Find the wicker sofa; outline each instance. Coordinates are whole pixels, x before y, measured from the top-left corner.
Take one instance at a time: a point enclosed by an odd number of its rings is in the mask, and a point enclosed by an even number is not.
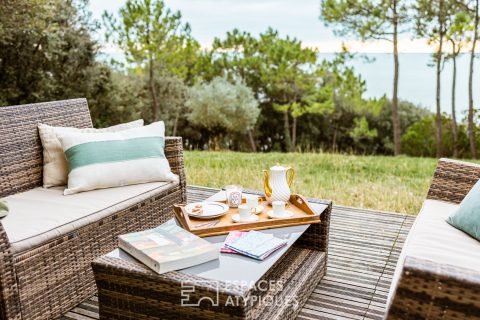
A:
[[[390,319],[480,319],[480,242],[448,224],[445,220],[456,208],[473,186],[480,178],[480,165],[452,160],[440,159],[431,184],[425,203],[408,236],[398,262],[389,296],[389,310],[386,316]]]
[[[93,259],[114,249],[117,245],[117,235],[159,225],[171,217],[171,205],[186,202],[186,189],[181,138],[166,137],[165,153],[173,172],[180,176],[179,183],[157,183],[91,191],[77,198],[61,195],[61,191],[42,188],[42,149],[37,130],[37,123],[44,123],[55,126],[93,127],[86,99],[75,99],[62,101],[14,106],[0,107],[0,198],[6,198],[9,203],[22,208],[22,213],[13,211],[0,221],[0,319],[56,319],[95,292],[96,288],[90,264]],[[25,212],[28,204],[33,212]],[[71,217],[73,223],[65,223]]]

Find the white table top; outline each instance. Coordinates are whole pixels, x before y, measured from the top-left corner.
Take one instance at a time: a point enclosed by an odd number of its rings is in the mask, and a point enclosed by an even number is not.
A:
[[[194,275],[211,280],[231,282],[240,282],[249,285],[254,285],[286,252],[293,244],[305,231],[310,225],[300,225],[297,226],[277,228],[262,230],[260,232],[272,234],[276,237],[287,240],[287,245],[275,252],[264,260],[261,261],[238,254],[220,253],[219,259],[181,270],[179,271],[184,273]],[[223,245],[226,235],[206,237],[203,238],[215,245],[220,249]],[[221,191],[208,199],[208,201],[222,200],[225,199],[225,191]],[[327,205],[311,203],[312,208],[319,213],[326,209]]]
[[[194,275],[209,280],[238,284],[249,287],[254,286],[271,267],[279,260],[310,225],[300,225],[296,226],[260,230],[260,232],[272,234],[276,237],[287,240],[287,245],[277,251],[262,261],[257,260],[239,254],[221,253],[219,259],[177,271],[187,274]],[[219,251],[222,246],[227,235],[205,237],[204,239],[217,246]],[[121,250],[117,249],[107,255],[131,261],[136,261],[133,257]],[[323,204],[310,203],[311,207],[319,214],[328,207]],[[225,195],[224,191],[220,191],[206,201],[212,201],[225,199]],[[247,197],[250,195],[243,194]]]

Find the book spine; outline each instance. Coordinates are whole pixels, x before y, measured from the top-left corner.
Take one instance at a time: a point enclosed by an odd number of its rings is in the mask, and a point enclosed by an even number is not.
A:
[[[160,266],[158,262],[157,262],[141,251],[132,246],[131,244],[119,237],[118,240],[119,247],[138,260],[154,271],[158,273],[160,273]]]

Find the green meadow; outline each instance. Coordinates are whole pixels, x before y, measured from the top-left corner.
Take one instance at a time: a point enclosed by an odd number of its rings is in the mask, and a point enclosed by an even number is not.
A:
[[[326,153],[250,153],[228,152],[186,151],[185,158],[188,184],[220,188],[228,184],[241,184],[244,188],[260,190],[263,188],[263,175],[262,170],[277,164],[288,165],[294,167],[296,174],[293,186],[293,191],[307,196],[333,200],[334,204],[401,213],[417,214],[427,193],[437,160],[432,158],[395,157],[383,156],[362,156]]]

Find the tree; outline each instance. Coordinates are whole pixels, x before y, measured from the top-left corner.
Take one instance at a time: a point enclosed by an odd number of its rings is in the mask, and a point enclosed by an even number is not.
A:
[[[432,115],[419,120],[410,126],[402,137],[402,143],[406,154],[411,156],[434,157],[436,154],[436,116]],[[445,155],[451,155],[453,152],[453,138],[451,120],[447,115],[443,114],[442,119],[443,131],[442,129],[444,145],[443,147]],[[468,148],[468,141],[466,133],[466,129],[464,125],[458,125],[458,138],[457,145],[459,158],[468,156],[467,152]]]
[[[279,112],[282,114],[281,123],[283,129],[280,135],[287,151],[294,151],[296,147],[297,128],[298,120],[303,114],[322,113],[328,106],[328,99],[324,93],[318,92],[323,89],[316,72],[317,50],[304,47],[298,39],[289,37],[281,38],[276,30],[269,28],[257,38],[246,32],[241,32],[235,29],[227,34],[225,40],[215,39],[213,49],[217,57],[213,62],[213,68],[221,71],[230,79],[240,78],[245,80],[246,84],[252,88],[257,98],[262,104],[264,114],[274,112],[273,116]],[[272,125],[271,115],[269,114],[268,125]]]
[[[444,56],[444,44],[448,29],[448,17],[454,9],[453,4],[445,0],[418,0],[415,5],[416,15],[416,34],[420,37],[427,37],[430,44],[436,45],[436,52],[432,55],[436,66],[436,140],[437,144],[436,149],[438,159],[443,156],[443,152],[442,113],[441,108],[441,74],[443,66]]]
[[[473,94],[473,79],[474,65],[475,55],[476,43],[478,39],[479,17],[479,10],[480,0],[474,0],[474,5],[470,12],[473,16],[473,30],[472,43],[470,51],[469,78],[469,100],[468,123],[468,133],[470,148],[471,156],[474,160],[477,158],[476,137],[476,127],[474,121]]]
[[[190,89],[189,98],[186,104],[190,112],[188,116],[190,123],[196,126],[207,129],[214,134],[214,149],[220,148],[220,139],[223,134],[227,133],[237,133],[246,134],[253,128],[257,120],[260,110],[258,107],[258,102],[255,98],[251,89],[239,81],[232,84],[226,78],[216,77],[209,83],[196,84]],[[252,151],[256,146],[250,138]]]
[[[142,96],[143,90],[142,86],[141,76],[131,73],[123,74],[125,73],[112,71],[110,68],[104,68],[102,73],[98,74],[91,80],[96,83],[98,79],[105,78],[109,80],[99,81],[100,85],[96,85],[95,91],[88,100],[93,121],[95,127],[105,127],[120,123],[126,122],[141,118],[141,113],[148,101]]]
[[[448,16],[449,22],[449,28],[447,29],[446,38],[450,43],[452,49],[450,54],[445,59],[452,59],[452,78],[451,97],[452,119],[453,149],[453,157],[458,157],[459,155],[458,145],[459,133],[456,115],[456,91],[457,69],[457,59],[462,49],[465,42],[466,35],[469,22],[468,15],[460,6],[455,12]]]
[[[339,138],[342,131],[347,133],[346,136],[352,138],[354,143],[360,142],[362,138],[366,137],[365,133],[369,131],[367,118],[374,118],[378,117],[385,103],[383,98],[379,100],[373,99],[366,99],[362,96],[366,93],[366,85],[364,80],[355,73],[354,69],[346,64],[346,61],[352,57],[346,50],[336,56],[332,61],[324,61],[321,67],[323,70],[323,81],[325,86],[332,88],[332,98],[335,109],[326,114],[330,117],[330,124],[333,128],[333,132],[331,145],[332,150],[336,151]],[[350,116],[350,120],[344,119]],[[374,136],[368,135],[370,139]],[[371,131],[373,133],[375,129]]]
[[[366,141],[366,145],[374,138],[376,138],[378,134],[377,129],[373,128],[372,130],[369,126],[369,124],[365,116],[362,117],[354,119],[354,123],[355,125],[353,129],[349,134],[350,136],[354,141],[356,145],[362,145],[364,141]]]
[[[179,131],[179,126],[180,118],[184,118],[186,111],[185,103],[186,103],[188,96],[188,88],[180,78],[176,76],[163,76],[156,81],[159,85],[158,94],[161,108],[165,111],[162,118],[165,120],[167,132],[173,136],[177,135]]]
[[[304,113],[302,109],[307,113],[308,108],[303,108],[307,100],[306,97],[310,95],[316,82],[315,75],[311,74],[311,70],[313,69],[317,56],[316,50],[303,47],[301,41],[288,36],[283,39],[279,37],[278,31],[269,28],[265,33],[261,34],[258,42],[257,53],[260,56],[261,70],[260,76],[261,82],[265,84],[264,90],[276,110],[282,112],[284,125],[284,135],[287,151],[294,151],[296,147],[296,129],[298,116]],[[290,116],[293,120],[290,124]]]
[[[392,106],[392,116],[394,144],[394,151],[395,155],[401,154],[401,128],[398,107],[398,92],[399,70],[398,43],[398,37],[399,33],[404,32],[401,28],[408,19],[408,13],[407,0],[366,0],[362,1],[346,0],[321,0],[321,17],[327,25],[334,24],[339,26],[335,33],[343,36],[348,35],[353,35],[363,40],[373,39],[377,40],[381,39],[391,41],[393,45],[394,69]]]
[[[20,104],[24,103],[63,99],[81,96],[89,98],[103,93],[97,89],[108,84],[99,82],[109,80],[104,65],[95,61],[97,50],[97,42],[89,34],[98,28],[90,19],[87,7],[88,1],[32,0],[20,0],[16,1],[0,1],[0,104]]]
[[[151,112],[153,121],[157,121],[161,112],[155,82],[157,69],[161,70],[167,70],[167,61],[178,61],[176,55],[194,50],[198,45],[191,37],[189,23],[182,23],[181,12],[173,12],[167,8],[162,0],[127,0],[125,6],[119,10],[120,22],[112,14],[104,13],[104,22],[108,30],[107,35],[107,40],[111,39],[125,52],[127,62],[134,64],[148,74],[148,83],[151,99]]]

